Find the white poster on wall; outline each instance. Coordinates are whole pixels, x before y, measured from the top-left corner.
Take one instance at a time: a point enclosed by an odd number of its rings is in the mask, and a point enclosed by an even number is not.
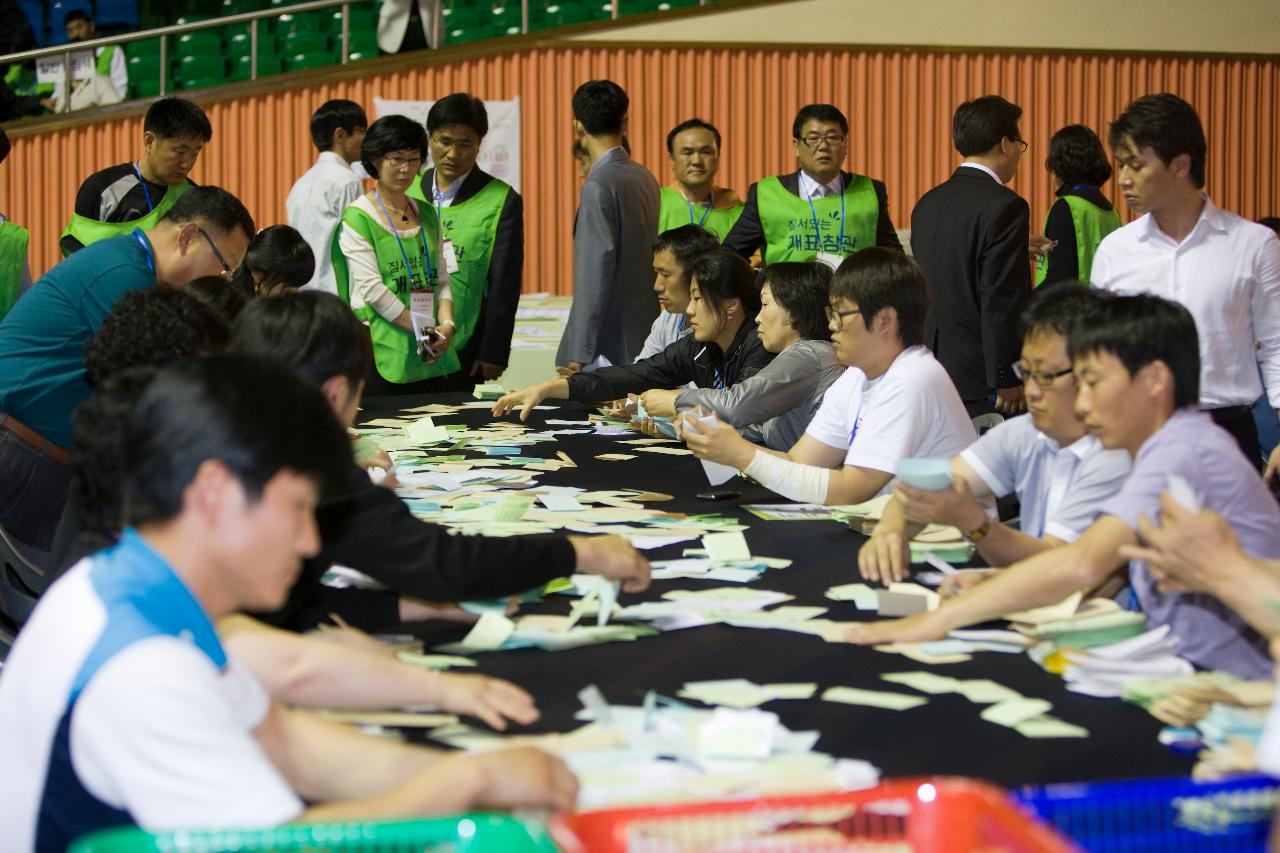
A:
[[[477,163],[481,169],[511,185],[516,191],[520,191],[521,166],[520,153],[520,102],[518,98],[510,100],[489,100],[485,102],[489,123],[489,131],[482,143]],[[375,114],[379,118],[389,115],[402,115],[425,125],[427,114],[435,101],[407,100],[393,100],[374,97]]]

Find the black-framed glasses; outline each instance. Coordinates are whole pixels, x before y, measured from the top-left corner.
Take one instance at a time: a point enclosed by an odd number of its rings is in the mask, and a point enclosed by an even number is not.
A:
[[[825,135],[813,134],[807,135],[799,139],[805,146],[811,150],[818,150],[824,141],[831,148],[835,148],[844,144],[847,138],[845,134],[829,133]]]
[[[1019,149],[1020,153],[1025,153],[1029,147],[1029,143],[1020,137],[1015,136],[1009,138]]]
[[[233,269],[215,244],[211,237],[203,228],[198,226],[197,229],[207,242],[211,250],[222,267],[222,271],[221,275],[224,277],[229,277],[233,271]]]
[[[861,313],[861,309],[852,309],[844,311],[838,311],[832,307],[826,308],[826,315],[829,323],[842,328],[845,317]]]
[[[1024,383],[1028,380],[1034,380],[1041,389],[1051,388],[1057,379],[1073,373],[1072,367],[1057,372],[1051,373],[1028,370],[1021,362],[1015,362],[1012,366],[1012,370],[1015,376],[1019,381]]]

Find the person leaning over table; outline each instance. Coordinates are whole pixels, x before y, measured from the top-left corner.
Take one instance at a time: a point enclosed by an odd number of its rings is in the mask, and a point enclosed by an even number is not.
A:
[[[336,609],[357,627],[374,628],[436,615],[441,611],[414,599],[445,603],[521,593],[575,572],[596,574],[622,581],[626,591],[641,591],[649,584],[649,563],[625,540],[616,536],[566,536],[558,533],[507,537],[451,536],[445,527],[415,519],[402,499],[389,489],[373,484],[363,468],[350,464],[339,489],[322,497],[316,513],[322,541],[321,553],[306,562],[285,610],[268,621],[300,629],[312,626]],[[350,309],[334,296],[317,292],[300,292],[251,302],[233,325],[231,351],[267,357],[289,366],[309,383],[320,387],[343,427],[352,425],[360,403],[364,374],[369,362],[368,340]],[[361,590],[330,590],[318,581],[333,564],[351,567],[381,582],[397,595],[377,595]],[[359,599],[352,610],[344,611],[340,600]]]
[[[762,247],[764,265],[785,261],[807,260],[824,253],[835,259],[874,246],[902,249],[897,233],[890,219],[885,185],[881,181],[841,170],[848,153],[849,122],[840,110],[831,104],[811,104],[800,109],[793,122],[792,137],[799,170],[784,175],[769,177],[749,186],[744,210],[723,241],[725,247],[747,258]]]
[[[845,639],[860,644],[925,641],[941,638],[952,630],[1037,606],[1055,604],[1077,591],[1093,588],[1127,564],[1123,546],[1138,544],[1141,518],[1154,518],[1173,474],[1185,480],[1200,505],[1225,517],[1249,555],[1266,558],[1280,557],[1280,508],[1230,434],[1198,410],[1200,370],[1195,323],[1185,306],[1149,294],[1105,297],[1098,317],[1072,331],[1070,350],[1077,386],[1076,408],[1090,432],[1108,449],[1124,449],[1135,461],[1124,486],[1098,509],[1094,522],[1072,543],[1037,553],[943,604],[938,610],[905,619],[849,627]],[[1211,595],[1159,589],[1149,567],[1139,562],[1128,562],[1128,578],[1151,628],[1169,625],[1182,656],[1200,668],[1221,670],[1245,678],[1265,678],[1271,669],[1265,642],[1232,607]]]
[[[677,125],[668,133],[666,142],[674,179],[673,183],[660,189],[659,228],[660,233],[685,224],[699,225],[714,234],[718,241],[723,241],[741,215],[744,205],[735,191],[730,188],[715,186],[715,179],[720,167],[721,135],[715,126],[698,118],[692,118]]]
[[[489,381],[501,376],[508,364],[524,266],[524,218],[522,197],[508,184],[475,166],[489,123],[484,102],[468,93],[453,93],[434,102],[426,119],[433,168],[413,180],[407,195],[436,209],[444,245],[444,264],[448,268],[457,331],[451,344],[461,363],[462,373],[454,374],[455,390],[471,390],[477,381]]]
[[[1106,450],[1075,411],[1076,384],[1067,350],[1072,330],[1089,322],[1097,307],[1099,294],[1079,282],[1061,282],[1038,289],[1022,318],[1023,340],[1021,359],[1013,368],[1022,379],[1029,412],[996,425],[951,461],[952,486],[936,491],[917,489],[899,481],[876,529],[860,550],[857,564],[864,578],[874,581],[902,581],[911,568],[909,541],[929,523],[957,526],[974,544],[980,556],[990,566],[1007,566],[1041,551],[1075,541],[1092,522],[1099,506],[1119,490],[1130,471],[1130,459],[1121,449]],[[1016,493],[1021,511],[1017,529],[991,518],[992,499]],[[983,575],[965,574],[953,578],[967,581]]]
[[[204,111],[193,102],[177,97],[167,97],[156,101],[147,109],[143,124],[143,154],[137,161],[113,166],[90,175],[81,185],[77,193],[73,214],[60,239],[60,247],[64,257],[102,239],[125,235],[137,228],[146,231],[155,225],[193,185],[188,176],[195,166],[202,149],[212,138],[212,127]]]
[[[150,229],[100,241],[51,268],[0,322],[0,525],[38,561],[44,560],[66,497],[72,410],[91,395],[83,363],[84,345],[125,293],[151,287],[181,288],[194,279],[210,275],[228,277],[241,260],[255,225],[244,205],[223,189],[205,186],[191,189]]]
[[[788,451],[775,451],[749,442],[728,425],[683,421],[683,437],[695,456],[735,467],[776,493],[798,502],[835,505],[856,504],[886,492],[900,461],[913,456],[952,456],[976,440],[976,433],[944,369],[923,345],[923,328],[929,300],[920,268],[900,251],[872,247],[845,258],[833,277],[827,315],[837,360],[850,367],[828,389],[817,412],[799,440]]]
[[[690,332],[686,315],[690,297],[690,270],[693,263],[701,255],[719,253],[720,247],[713,234],[700,226],[682,225],[660,233],[653,249],[654,291],[662,311],[654,321],[649,334],[640,353],[634,361],[640,361],[656,355]]]
[[[348,302],[367,327],[372,341],[374,369],[369,372],[368,391],[371,396],[431,393],[442,389],[440,379],[461,369],[458,358],[449,348],[457,328],[454,322],[449,271],[443,261],[443,241],[434,207],[417,205],[406,193],[428,155],[428,138],[423,126],[403,116],[390,114],[372,123],[362,141],[361,161],[368,173],[376,176],[375,187],[345,209],[331,250],[339,297]]]
[[[315,256],[310,246],[299,231],[288,225],[273,225],[261,230],[250,242],[242,263],[233,275],[231,284],[247,298],[276,295],[287,289],[299,289],[311,280],[315,270]]]
[[[700,409],[712,412],[721,420],[740,429],[746,439],[785,452],[800,438],[819,407],[825,393],[846,369],[836,359],[826,315],[829,300],[832,272],[827,265],[816,262],[784,262],[769,266],[762,273],[761,308],[755,318],[757,333],[765,350],[777,356],[756,374],[726,389],[704,388],[689,390],[650,390],[639,396],[642,404],[652,415],[669,416]],[[678,438],[682,433],[682,419],[676,425]]]
[[[1089,281],[1093,259],[1103,239],[1121,226],[1119,215],[1111,201],[1102,194],[1100,187],[1110,179],[1112,171],[1101,142],[1093,130],[1082,124],[1064,126],[1052,136],[1045,164],[1056,186],[1056,199],[1047,213],[1033,284],[1037,286],[1058,281]]]
[[[349,442],[319,392],[269,360],[222,356],[170,365],[152,380],[128,420],[123,481],[126,528],[119,544],[82,561],[42,596],[0,674],[0,822],[13,849],[63,850],[85,832],[132,824],[148,830],[268,828],[296,821],[342,821],[514,807],[571,808],[576,798],[577,781],[560,760],[531,748],[472,755],[446,753],[363,735],[304,711],[278,705],[219,639],[213,622],[238,611],[279,607],[303,562],[321,548],[314,512],[319,493],[352,465]]]
[[[690,301],[685,313],[692,331],[652,357],[624,366],[613,366],[553,379],[506,394],[495,402],[492,411],[495,417],[520,409],[520,420],[527,420],[530,411],[544,399],[611,400],[657,388],[675,388],[691,382],[702,388],[728,388],[756,374],[774,357],[762,347],[751,317],[760,310],[759,294],[754,274],[745,260],[725,250],[699,256],[690,267]]]

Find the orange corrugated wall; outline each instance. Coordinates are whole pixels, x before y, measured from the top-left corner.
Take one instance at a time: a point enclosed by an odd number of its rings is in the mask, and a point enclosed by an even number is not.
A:
[[[580,81],[609,76],[632,94],[631,135],[635,156],[665,183],[668,177],[664,140],[668,127],[694,114],[717,123],[726,138],[720,182],[744,192],[750,180],[794,168],[789,122],[799,105],[826,100],[844,108],[853,125],[848,165],[887,183],[894,222],[905,228],[913,201],[949,174],[957,160],[949,141],[950,114],[959,100],[985,93],[996,92],[1024,106],[1023,133],[1032,146],[1013,187],[1029,199],[1037,223],[1051,200],[1050,180],[1042,165],[1051,132],[1066,123],[1085,122],[1105,136],[1106,125],[1130,99],[1145,93],[1171,90],[1197,105],[1209,136],[1208,190],[1218,204],[1250,218],[1280,212],[1280,180],[1275,152],[1280,148],[1280,62],[1273,59],[858,49],[818,49],[603,47],[564,43],[347,81],[213,103],[208,108],[216,134],[194,173],[196,181],[221,185],[240,195],[261,225],[284,220],[283,201],[292,182],[314,159],[307,128],[310,111],[326,98],[349,97],[371,108],[373,97],[430,98],[463,89],[489,99],[522,98],[522,164],[528,258],[524,290],[568,293],[571,279],[571,226],[579,186],[570,156],[570,95]],[[82,178],[93,170],[135,158],[141,120],[129,119],[16,139],[12,156],[0,170],[0,209],[33,230],[31,261],[37,275],[57,260],[56,242]]]

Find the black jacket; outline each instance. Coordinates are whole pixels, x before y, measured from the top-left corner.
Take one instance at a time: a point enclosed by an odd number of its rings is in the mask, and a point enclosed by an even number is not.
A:
[[[724,247],[748,259],[756,250],[764,245],[765,238],[759,212],[757,197],[757,182],[750,185],[742,214],[722,243]],[[901,250],[901,244],[889,215],[886,185],[879,180],[871,179],[876,195],[879,209],[876,233],[876,245]],[[778,180],[787,191],[799,197],[800,171],[778,176]],[[846,184],[852,180],[853,173],[841,172]]]
[[[640,393],[655,388],[674,389],[691,382],[701,388],[728,387],[755,374],[772,360],[773,354],[764,349],[759,340],[754,323],[744,322],[725,355],[717,344],[698,342],[692,334],[685,335],[654,356],[625,366],[614,366],[569,376],[569,399],[582,401],[619,399],[631,393]],[[722,379],[723,386],[717,384],[717,375]]]
[[[1025,200],[981,170],[962,165],[945,182],[926,193],[913,210],[911,240],[914,258],[924,270],[931,303],[925,329],[925,342],[943,365],[965,403],[988,399],[996,389],[1019,385],[1011,366],[1020,357],[1021,342],[1018,321],[1031,295],[1029,251],[1029,206]]]

